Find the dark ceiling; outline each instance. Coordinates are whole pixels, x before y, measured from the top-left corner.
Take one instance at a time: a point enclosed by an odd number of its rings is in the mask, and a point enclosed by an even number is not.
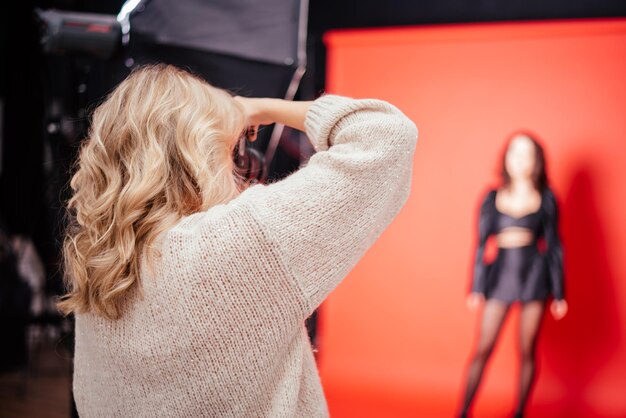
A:
[[[559,19],[626,16],[626,1],[622,0],[436,0],[426,1],[397,0],[379,1],[371,0],[353,1],[312,0],[310,4],[310,26],[313,31],[320,32],[332,28],[369,27],[447,23],[476,22],[519,20]]]

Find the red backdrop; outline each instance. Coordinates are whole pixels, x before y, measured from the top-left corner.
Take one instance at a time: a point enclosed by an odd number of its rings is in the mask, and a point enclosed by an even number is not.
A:
[[[476,337],[478,314],[467,311],[465,304],[476,237],[478,205],[486,189],[498,183],[499,162],[506,136],[516,128],[536,131],[545,146],[549,176],[561,207],[561,235],[564,243],[566,286],[571,312],[560,322],[546,315],[539,343],[538,381],[528,410],[530,417],[626,417],[626,342],[624,338],[626,279],[626,231],[626,19],[442,26],[331,32],[324,38],[328,48],[327,91],[356,97],[377,97],[394,103],[416,122],[419,132],[411,197],[396,220],[320,310],[320,371],[333,417],[452,417],[457,409],[470,350]],[[517,309],[508,319],[478,395],[475,412],[481,417],[503,417],[513,408],[517,376]]]

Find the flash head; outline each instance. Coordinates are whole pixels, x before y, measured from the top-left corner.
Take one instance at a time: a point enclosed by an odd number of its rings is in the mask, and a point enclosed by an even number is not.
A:
[[[121,26],[114,15],[87,13],[69,12],[52,9],[44,10],[36,9],[35,13],[40,29],[40,42],[44,53],[54,55],[80,54],[105,59],[110,58],[121,44],[122,33]]]

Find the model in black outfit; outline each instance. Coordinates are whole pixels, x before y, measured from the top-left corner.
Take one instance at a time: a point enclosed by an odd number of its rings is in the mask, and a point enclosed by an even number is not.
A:
[[[479,338],[468,369],[464,401],[461,410],[461,416],[466,418],[481,379],[484,368],[490,356],[509,308],[514,303],[521,303],[520,328],[520,369],[519,396],[515,417],[522,417],[535,375],[535,346],[547,299],[552,295],[551,312],[556,319],[561,319],[567,312],[563,282],[563,253],[558,230],[558,208],[555,196],[547,184],[543,150],[537,141],[528,133],[516,133],[510,138],[503,160],[502,187],[488,192],[481,206],[479,224],[479,241],[477,245],[472,290],[468,298],[468,307],[475,308],[484,301]],[[493,235],[498,243],[498,254],[494,262],[486,263],[483,258],[487,241]]]

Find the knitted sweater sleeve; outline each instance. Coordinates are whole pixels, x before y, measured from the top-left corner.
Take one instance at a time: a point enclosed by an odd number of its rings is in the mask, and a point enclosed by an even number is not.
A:
[[[305,166],[286,178],[273,184],[253,186],[239,197],[274,244],[282,264],[288,267],[310,313],[315,310],[350,271],[396,216],[409,196],[411,181],[413,156],[417,138],[417,129],[414,123],[398,109],[385,101],[370,99],[358,100],[336,95],[326,95],[315,100],[307,113],[305,121],[306,133],[317,151]]]

